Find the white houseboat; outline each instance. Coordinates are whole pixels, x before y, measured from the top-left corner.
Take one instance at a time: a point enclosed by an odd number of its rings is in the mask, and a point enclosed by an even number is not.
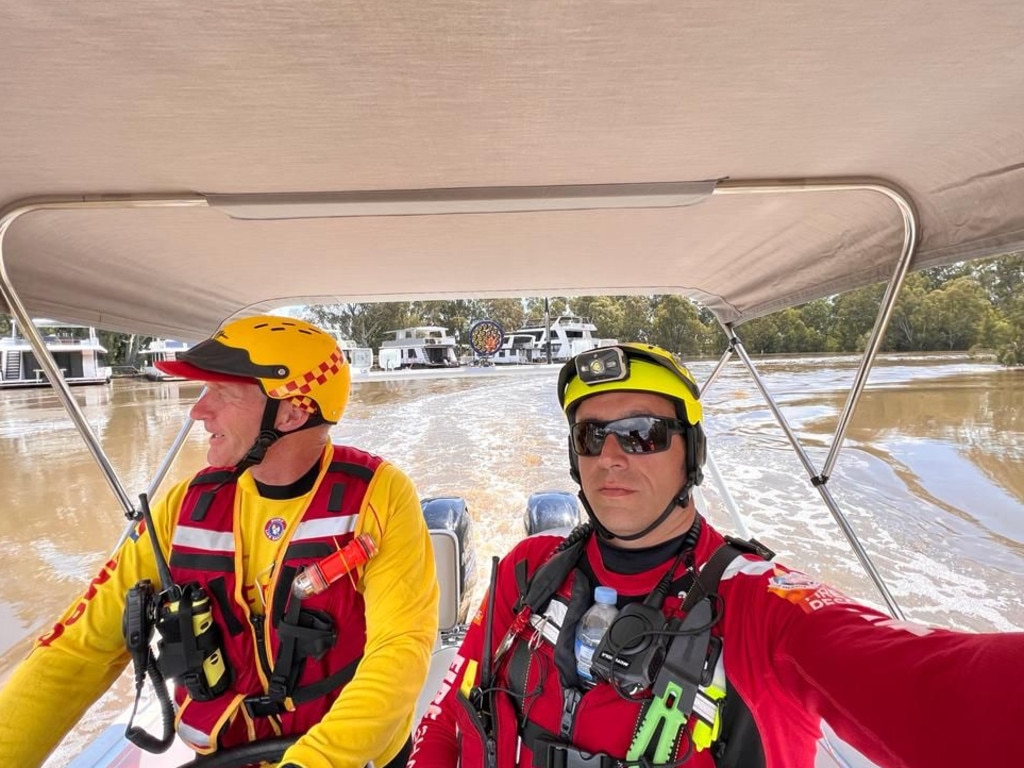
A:
[[[181,381],[183,377],[175,376],[165,373],[156,367],[156,362],[168,362],[176,360],[178,355],[188,350],[191,346],[186,342],[160,338],[156,338],[144,349],[139,353],[147,358],[140,371],[145,378],[154,381]]]
[[[531,333],[523,332],[516,332],[507,334],[501,346],[491,359],[495,365],[517,365],[529,363],[534,360],[534,353],[537,343],[536,339]]]
[[[394,339],[385,340],[379,349],[378,366],[383,370],[392,370],[402,368],[425,368],[456,367],[460,365],[456,352],[456,339],[448,334],[447,328],[440,326],[417,326],[417,327],[387,331],[394,334]]]
[[[563,362],[578,354],[598,347],[618,343],[615,339],[596,338],[597,326],[590,319],[574,315],[559,315],[550,325],[551,362]],[[548,331],[544,325],[519,328],[511,337],[529,335],[534,341],[532,347],[520,347],[524,351],[529,351],[529,362],[547,362]]]
[[[94,328],[39,319],[34,321],[65,380],[71,385],[104,384],[111,380],[111,368],[103,364],[102,356],[108,351],[100,344]],[[48,386],[48,381],[45,372],[39,363],[28,340],[18,334],[16,323],[12,320],[11,335],[0,340],[0,389]]]
[[[358,346],[354,340],[338,336],[332,332],[338,341],[338,345],[349,364],[353,373],[368,373],[373,366],[374,356],[371,348]]]

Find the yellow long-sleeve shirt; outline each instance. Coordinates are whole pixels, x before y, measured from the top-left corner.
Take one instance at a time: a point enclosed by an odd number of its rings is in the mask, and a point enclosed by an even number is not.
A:
[[[362,503],[356,533],[371,533],[380,552],[365,565],[358,587],[365,600],[367,640],[362,660],[355,675],[324,718],[289,749],[283,759],[307,768],[361,768],[371,761],[382,766],[395,757],[409,735],[417,697],[426,678],[437,629],[438,588],[429,536],[413,484],[401,471],[385,462],[377,470]],[[129,661],[120,629],[126,592],[142,578],[160,583],[149,533],[129,538],[47,635],[43,635],[0,692],[0,765],[38,766],[89,707],[113,683]],[[291,530],[302,515],[315,491],[294,499],[274,500],[261,497],[248,471],[238,480],[236,534],[243,559],[242,578],[247,599],[257,612],[262,608],[262,588],[270,579],[276,545],[263,534],[267,521],[277,517]],[[188,481],[176,485],[152,508],[154,525],[166,556]],[[330,450],[321,459],[319,482],[328,468]]]

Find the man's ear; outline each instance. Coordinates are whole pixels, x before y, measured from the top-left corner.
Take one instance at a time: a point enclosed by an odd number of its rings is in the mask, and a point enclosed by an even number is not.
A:
[[[275,428],[281,432],[286,434],[297,430],[306,424],[311,415],[306,411],[289,401],[282,401],[275,422]]]

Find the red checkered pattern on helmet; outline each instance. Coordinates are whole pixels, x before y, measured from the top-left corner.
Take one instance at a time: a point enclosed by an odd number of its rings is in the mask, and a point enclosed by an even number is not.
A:
[[[308,394],[311,390],[311,384],[324,384],[329,377],[337,373],[341,369],[343,358],[340,352],[336,350],[327,361],[322,362],[314,369],[292,380],[269,391],[268,396],[275,398],[284,398],[292,394]]]
[[[290,402],[304,411],[311,414],[315,414],[317,411],[317,406],[315,402],[312,398],[305,396],[298,396],[290,399]]]

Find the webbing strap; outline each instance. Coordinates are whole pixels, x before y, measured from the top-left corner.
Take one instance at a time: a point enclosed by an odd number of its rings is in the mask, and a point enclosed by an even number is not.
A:
[[[538,568],[530,579],[528,589],[521,596],[516,608],[526,607],[533,613],[546,604],[568,577],[577,564],[584,550],[587,537],[583,537],[561,551],[555,550],[552,555]]]
[[[204,520],[216,496],[216,491],[203,491],[200,495],[190,515],[190,519],[195,522],[200,522]]]
[[[346,483],[339,482],[332,485],[327,506],[328,512],[337,513],[342,510],[346,488]]]
[[[239,635],[245,628],[236,616],[231,608],[224,577],[218,577],[209,581],[207,585],[211,594],[212,594],[220,609],[220,615],[224,622],[230,635],[235,636]]]
[[[688,613],[692,610],[699,600],[716,593],[722,576],[729,565],[735,558],[741,556],[741,551],[730,544],[722,544],[712,555],[704,567],[700,569],[693,587],[689,590],[680,608],[680,612]]]
[[[234,470],[217,470],[196,475],[190,482],[188,487],[190,488],[202,485],[211,485],[229,482],[235,478]]]
[[[330,464],[328,471],[332,473],[340,472],[354,476],[368,483],[372,480],[376,470],[362,465],[343,461],[335,461]]]
[[[578,572],[573,581],[571,594],[564,619],[556,641],[553,655],[563,688],[578,688],[580,684],[575,653],[575,631],[582,617],[591,606],[594,593],[589,580],[582,572]],[[569,733],[575,723],[571,720],[567,725]],[[571,714],[573,721],[575,713]]]
[[[312,700],[344,686],[354,678],[358,666],[362,659],[362,654],[338,671],[317,682],[299,688],[294,691],[291,697],[296,703],[302,703]]]
[[[185,553],[172,547],[170,559],[170,567],[175,568],[224,573],[231,573],[234,569],[234,558],[230,555]]]
[[[294,701],[299,692],[311,686],[291,691],[297,681],[300,669],[299,662],[306,657],[319,657],[336,643],[337,634],[330,615],[316,611],[303,611],[301,601],[293,596],[277,626],[279,645],[270,680],[268,695],[273,700],[281,700],[290,695]],[[331,690],[335,685],[332,676],[327,678],[325,690]]]
[[[281,631],[281,627],[286,623],[297,625],[301,602],[298,598],[293,598],[290,602],[282,619],[278,626],[280,641],[277,655],[274,661],[273,670],[268,687],[268,693],[271,700],[282,701],[288,694],[289,681],[296,663],[296,654],[297,636],[293,634],[284,635]]]
[[[358,666],[362,659],[361,655],[344,667],[321,680],[295,690],[290,697],[294,704],[302,704],[328,694],[335,690],[343,687],[354,678]],[[280,714],[288,710],[284,701],[272,698],[270,694],[259,696],[251,696],[244,699],[243,703],[248,713],[253,717],[266,717]]]

